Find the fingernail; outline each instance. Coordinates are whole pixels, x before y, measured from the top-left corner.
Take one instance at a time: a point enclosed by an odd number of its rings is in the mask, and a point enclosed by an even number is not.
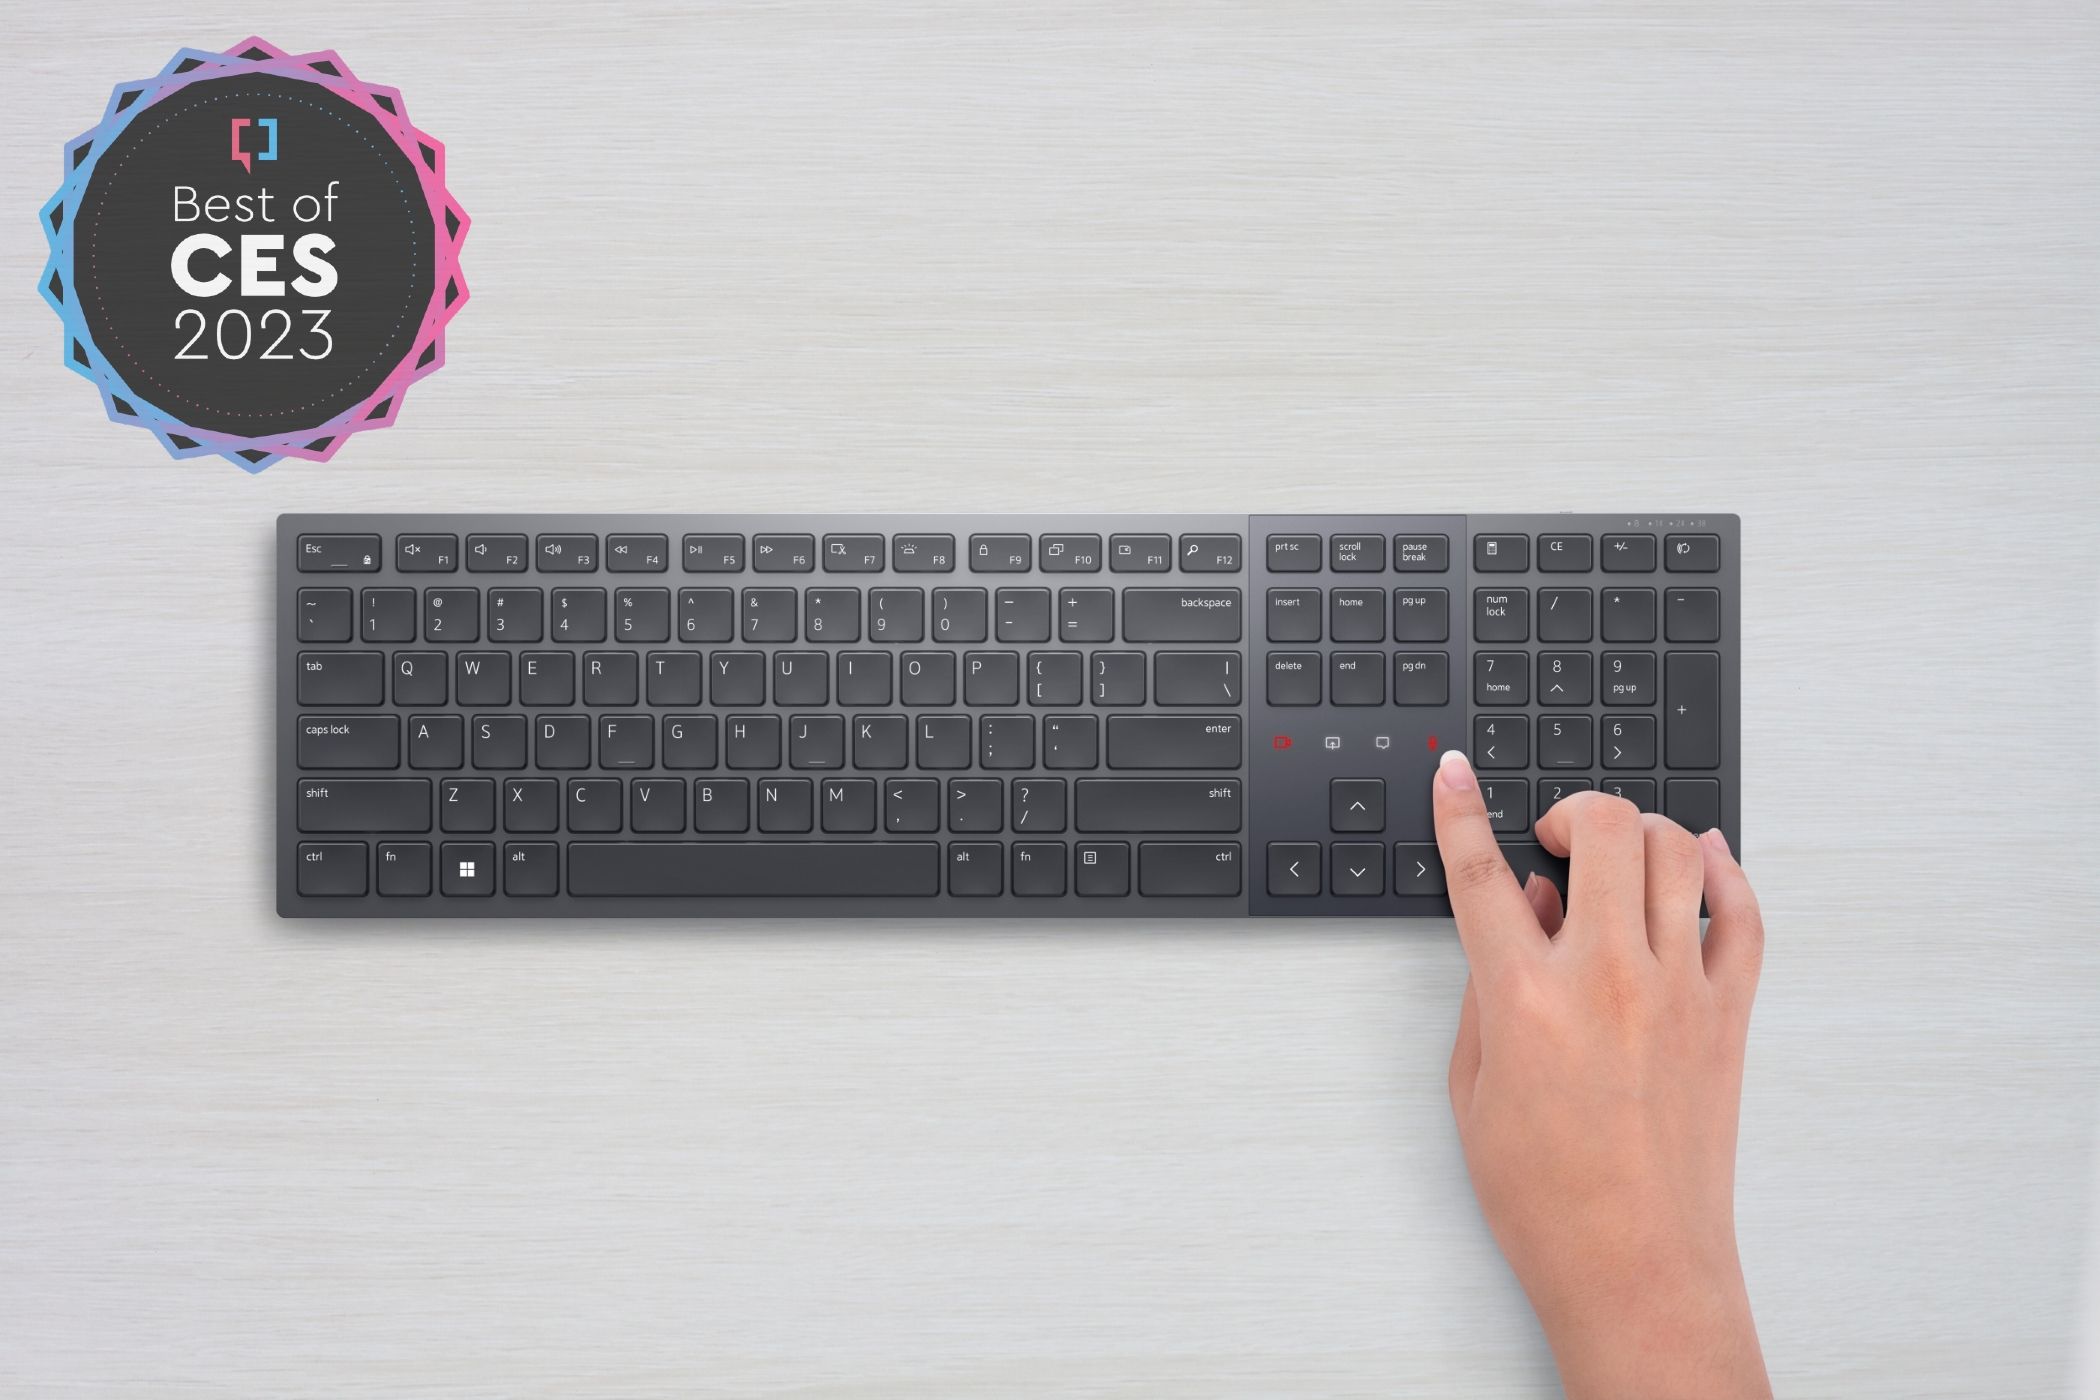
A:
[[[1457,749],[1444,750],[1439,762],[1438,779],[1449,790],[1457,792],[1474,791],[1477,786],[1475,776],[1465,755]]]
[[[1717,828],[1713,828],[1702,833],[1700,840],[1722,855],[1732,855],[1725,835]]]
[[[1541,877],[1535,872],[1527,875],[1522,888],[1524,892],[1528,895]]]

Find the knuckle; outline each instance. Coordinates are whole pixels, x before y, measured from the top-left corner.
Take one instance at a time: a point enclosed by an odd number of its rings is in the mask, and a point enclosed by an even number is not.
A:
[[[1453,892],[1476,893],[1492,888],[1500,882],[1511,878],[1506,862],[1497,850],[1473,849],[1459,856],[1455,862],[1446,868],[1447,885]]]
[[[1647,814],[1641,817],[1649,864],[1673,876],[1684,878],[1696,872],[1703,876],[1703,860],[1695,837],[1667,818],[1652,814]]]
[[[1643,815],[1633,803],[1622,797],[1605,793],[1584,794],[1590,799],[1581,810],[1584,821],[1594,829],[1607,834],[1626,834],[1641,827]]]

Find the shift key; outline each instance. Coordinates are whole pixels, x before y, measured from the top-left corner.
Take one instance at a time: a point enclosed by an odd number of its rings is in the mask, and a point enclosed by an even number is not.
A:
[[[1239,832],[1242,821],[1240,781],[1233,779],[1080,779],[1076,784],[1075,830],[1085,833]]]
[[[1123,593],[1123,640],[1130,642],[1238,642],[1242,636],[1241,591],[1237,588],[1126,588]]]
[[[431,785],[428,779],[376,779],[306,778],[297,781],[298,829],[303,832],[425,832],[431,829]]]

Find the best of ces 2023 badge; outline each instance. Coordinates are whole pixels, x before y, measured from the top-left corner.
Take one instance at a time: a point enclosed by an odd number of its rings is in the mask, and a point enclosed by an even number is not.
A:
[[[96,384],[111,420],[149,429],[174,457],[221,455],[254,473],[285,456],[326,461],[356,432],[392,424],[409,385],[444,364],[444,327],[468,299],[457,256],[470,222],[446,189],[444,147],[409,123],[399,92],[359,80],[332,51],[292,55],[252,37],[224,53],[185,49],[157,77],[117,86],[101,122],[65,147],[65,183],[41,211],[49,252],[41,292],[64,322],[64,363]]]

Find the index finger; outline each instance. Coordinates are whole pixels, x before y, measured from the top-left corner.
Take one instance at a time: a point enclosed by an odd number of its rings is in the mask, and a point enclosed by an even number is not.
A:
[[[1478,972],[1542,950],[1548,942],[1531,904],[1525,897],[1500,850],[1474,773],[1463,752],[1447,749],[1432,780],[1433,812],[1448,894],[1469,964]]]

